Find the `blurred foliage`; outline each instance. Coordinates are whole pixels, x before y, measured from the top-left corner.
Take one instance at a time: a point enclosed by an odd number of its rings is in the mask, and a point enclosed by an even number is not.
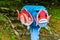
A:
[[[30,4],[29,5],[44,5],[44,6],[57,6],[57,5],[59,6],[60,5],[59,1],[60,2],[60,0],[33,0],[33,1],[32,0],[0,0],[0,6],[3,6],[3,7],[8,7],[8,8],[11,8],[11,9],[14,8],[14,9],[19,9],[20,10],[22,8],[22,6]],[[20,9],[19,8],[20,8]]]
[[[30,36],[23,36],[25,35],[24,32],[28,32],[29,33],[29,32],[26,28],[26,26],[21,24],[20,21],[17,20],[17,16],[16,9],[21,10],[21,8],[25,5],[42,5],[47,7],[49,14],[50,15],[51,14],[52,15],[50,20],[49,27],[51,28],[51,32],[52,30],[54,34],[59,34],[60,36],[60,0],[0,0],[0,32],[1,30],[0,34],[0,38],[3,40],[18,40],[18,38],[20,38],[22,40],[26,40],[30,39]],[[20,37],[17,38],[17,37],[14,32],[13,29],[12,27],[11,29],[11,26],[8,20],[9,19],[5,19],[7,18],[3,16],[6,15],[10,20],[15,27],[14,29],[17,29],[15,30],[22,34],[19,35]],[[43,27],[41,31],[40,30],[41,34],[47,35],[51,35],[47,32],[49,31],[46,31]],[[48,38],[49,39],[51,39],[53,35],[52,34],[51,38],[45,37],[44,35],[45,39],[44,40]],[[4,22],[2,25],[1,22]],[[29,37],[28,39],[26,38]],[[1,15],[2,14],[4,15]],[[30,35],[31,34],[29,34],[29,35]],[[53,36],[53,38],[54,38],[54,37]],[[57,37],[56,36],[56,38],[57,38]],[[43,38],[42,37],[42,39],[43,39]]]
[[[2,36],[2,32],[0,32],[0,40]]]
[[[16,40],[15,37],[14,33],[12,33],[11,38],[11,40]]]
[[[5,19],[4,17],[0,15],[0,21],[6,22],[4,21],[6,21],[6,17]]]

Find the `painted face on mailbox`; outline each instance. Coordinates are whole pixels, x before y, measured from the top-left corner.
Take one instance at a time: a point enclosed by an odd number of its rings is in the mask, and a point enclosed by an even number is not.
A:
[[[23,9],[18,15],[18,19],[20,19],[21,23],[25,25],[31,25],[33,22],[33,17],[32,16],[27,10]],[[45,11],[46,10],[42,10],[38,12],[38,15],[37,13],[35,20],[36,18],[36,24],[38,24],[41,19],[47,19],[47,15]]]

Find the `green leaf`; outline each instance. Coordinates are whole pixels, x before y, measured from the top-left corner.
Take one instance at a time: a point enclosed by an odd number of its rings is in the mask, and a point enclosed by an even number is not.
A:
[[[21,2],[21,0],[14,0],[17,2]]]
[[[6,19],[2,16],[0,16],[0,21],[6,21]]]
[[[12,33],[11,40],[15,40],[15,36],[14,33]]]
[[[2,32],[0,32],[0,39],[2,36]]]

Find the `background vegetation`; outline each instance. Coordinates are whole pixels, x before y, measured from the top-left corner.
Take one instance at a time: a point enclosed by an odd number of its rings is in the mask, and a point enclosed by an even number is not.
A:
[[[29,30],[26,29],[26,26],[21,24],[20,21],[17,20],[17,16],[16,9],[21,10],[22,7],[26,5],[41,5],[45,6],[48,10],[49,14],[51,14],[52,15],[50,21],[49,26],[51,30],[49,31],[52,31],[53,34],[50,34],[46,29],[42,28],[40,31],[41,35],[40,33],[40,39],[43,40],[60,40],[60,0],[0,0],[0,40],[30,40],[30,35]]]

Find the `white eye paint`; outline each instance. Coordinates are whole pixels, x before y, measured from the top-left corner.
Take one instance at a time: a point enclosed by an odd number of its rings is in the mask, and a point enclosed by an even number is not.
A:
[[[24,16],[22,14],[20,20],[23,25],[24,23]]]
[[[32,20],[30,18],[27,19]]]
[[[39,24],[40,27],[46,27],[46,26],[48,22],[46,19],[41,19],[38,24]]]
[[[48,22],[48,20],[46,19],[42,19],[38,22],[41,23]]]
[[[30,28],[30,26],[27,26],[28,31]]]

